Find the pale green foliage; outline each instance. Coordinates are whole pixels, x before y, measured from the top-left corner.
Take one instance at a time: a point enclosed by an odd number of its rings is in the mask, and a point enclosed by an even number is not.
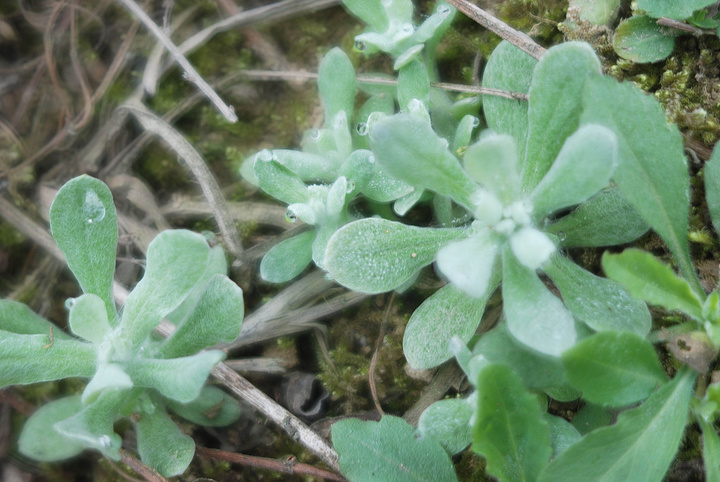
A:
[[[80,339],[68,336],[51,324],[16,303],[5,300],[0,303],[0,335],[0,386],[33,383],[71,377],[91,378],[82,395],[63,398],[46,405],[28,420],[19,439],[22,454],[41,460],[53,461],[70,457],[87,448],[98,450],[109,458],[118,460],[122,440],[113,427],[115,420],[132,414],[137,426],[138,448],[143,461],[166,476],[181,475],[194,456],[194,443],[165,413],[166,405],[191,421],[213,425],[217,422],[203,413],[207,402],[197,402],[212,367],[225,356],[218,350],[200,351],[219,342],[230,342],[239,335],[243,314],[242,290],[225,276],[226,264],[220,247],[210,248],[204,236],[181,230],[163,232],[149,244],[145,275],[128,297],[122,314],[118,317],[111,294],[117,236],[117,217],[109,190],[101,181],[83,175],[70,181],[59,191],[50,212],[52,231],[85,293],[68,301],[70,330]],[[237,404],[227,396],[206,392],[217,402],[228,406],[218,413],[219,421],[230,423],[238,416]],[[176,322],[178,328],[167,340],[157,342],[150,333],[166,317]]]

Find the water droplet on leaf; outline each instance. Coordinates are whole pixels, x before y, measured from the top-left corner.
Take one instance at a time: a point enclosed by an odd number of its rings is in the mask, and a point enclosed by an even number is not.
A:
[[[76,301],[75,302],[75,298],[67,298],[65,302],[65,307],[69,310],[73,307]]]
[[[472,122],[472,126],[473,128],[477,128],[480,124],[480,122],[479,118],[475,117],[474,117]]]
[[[560,241],[564,241],[566,238],[566,234],[562,231],[561,231],[557,233],[558,238]]]
[[[105,216],[106,210],[102,202],[94,191],[87,191],[85,197],[83,208],[83,215],[87,222],[88,223],[100,222]]]
[[[321,135],[321,134],[320,130],[316,129],[312,129],[310,133],[310,135],[311,139],[316,141],[320,139]]]
[[[366,136],[368,133],[368,127],[367,123],[361,122],[363,123],[359,123],[356,127],[357,133],[361,136]]]
[[[294,223],[296,222],[298,217],[296,213],[292,210],[288,209],[286,212],[285,217],[288,222]]]
[[[262,150],[256,154],[256,159],[264,162],[268,162],[272,161],[274,156],[273,155],[272,151],[268,149],[264,149]]]
[[[351,193],[355,188],[355,183],[353,180],[349,179],[348,178],[347,183],[346,193]]]
[[[371,164],[374,164],[375,162],[375,157],[374,155],[370,155],[368,158],[368,162]]]
[[[357,50],[362,51],[364,51],[366,47],[365,43],[364,42],[360,40],[356,40],[354,44],[354,46]]]
[[[442,16],[446,16],[450,14],[451,10],[449,6],[447,5],[442,5],[437,8],[437,13]]]

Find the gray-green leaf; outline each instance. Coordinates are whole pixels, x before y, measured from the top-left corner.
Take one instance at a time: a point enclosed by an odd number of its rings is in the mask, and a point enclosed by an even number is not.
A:
[[[336,422],[332,427],[332,441],[340,457],[339,464],[342,471],[351,481],[384,480],[396,482],[413,481],[442,482],[457,481],[451,460],[440,444],[431,438],[416,439],[413,428],[403,420],[397,417],[386,415],[378,422],[349,419]]]
[[[280,283],[291,280],[305,269],[312,259],[312,246],[317,234],[315,230],[310,230],[284,240],[274,246],[266,253],[261,262],[260,267],[260,275],[266,281],[274,283]]]
[[[501,480],[514,481],[535,481],[551,455],[549,427],[543,418],[537,399],[526,390],[521,379],[507,366],[498,364],[491,364],[482,369],[477,381],[478,403],[473,432],[473,442],[472,449],[487,459],[487,472]]]
[[[173,477],[183,473],[194,457],[195,445],[191,437],[181,432],[178,427],[160,408],[156,408],[152,413],[142,412],[135,424],[137,428],[138,452],[143,462],[166,477]]]
[[[0,330],[18,334],[49,334],[51,329],[53,330],[53,336],[58,339],[72,339],[72,337],[61,330],[57,326],[33,312],[29,307],[22,303],[8,299],[0,299]]]
[[[716,232],[720,232],[720,147],[715,147],[709,160],[705,163],[704,172],[704,180],[707,203],[711,219]]]
[[[447,452],[451,455],[458,453],[467,447],[472,441],[472,429],[470,422],[473,412],[473,407],[464,399],[448,399],[435,402],[422,413],[418,422],[418,432],[424,436],[435,440],[440,443]]]
[[[569,380],[572,385],[583,392],[583,398],[593,403],[609,406],[625,406],[644,399],[667,380],[652,345],[646,340],[635,334],[627,332],[609,332],[605,331],[594,335],[579,342],[561,356]]]
[[[340,111],[344,111],[348,117],[352,115],[355,97],[355,71],[349,58],[342,50],[336,47],[330,50],[323,58],[318,68],[318,87],[325,110],[325,120],[328,124]]]
[[[684,20],[692,16],[693,12],[716,2],[713,0],[684,0],[680,1],[674,0],[638,0],[637,3],[638,8],[645,11],[649,15],[656,18],[665,17],[677,20]]]
[[[241,414],[241,409],[239,404],[236,399],[226,393],[218,387],[210,386],[204,386],[196,399],[186,404],[182,404],[172,400],[167,401],[169,408],[178,415],[190,421],[199,425],[215,427],[218,426],[225,426],[236,421]]]
[[[112,284],[115,268],[115,256],[118,237],[117,216],[110,189],[101,181],[83,174],[67,182],[58,192],[50,208],[50,223],[52,234],[61,249],[65,254],[68,265],[77,279],[84,293],[92,293],[100,297],[105,303],[109,320],[113,323],[117,317],[112,295]]]
[[[624,59],[628,59],[640,63],[648,63],[657,62],[666,58],[671,54],[675,46],[675,37],[673,29],[658,25],[654,19],[644,15],[631,17],[621,22],[616,29],[613,44],[615,52]]]
[[[613,481],[621,480],[634,481],[661,481],[670,465],[678,448],[685,426],[695,376],[689,368],[684,368],[672,382],[666,384],[653,394],[640,407],[623,412],[614,425],[596,430],[568,449],[550,463],[541,475],[540,482],[553,482],[562,480]]]
[[[53,401],[38,409],[25,423],[18,441],[18,447],[21,454],[39,461],[49,462],[61,460],[75,456],[85,449],[85,445],[79,442],[63,436],[52,428],[55,423],[73,416],[83,408],[79,396],[71,396]]]

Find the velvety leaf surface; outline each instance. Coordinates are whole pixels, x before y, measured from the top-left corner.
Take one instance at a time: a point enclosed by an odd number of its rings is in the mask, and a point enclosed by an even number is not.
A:
[[[579,15],[581,19],[586,20],[595,25],[605,25],[611,21],[615,16],[620,6],[620,0],[570,0],[570,7],[574,7],[579,10]]]
[[[50,208],[50,225],[53,236],[66,257],[68,265],[77,279],[84,293],[92,293],[100,297],[105,303],[109,320],[115,321],[116,313],[112,295],[112,284],[115,268],[115,256],[118,237],[117,215],[110,190],[101,180],[84,175],[70,180],[59,190]]]
[[[348,419],[337,422],[332,426],[332,441],[340,457],[339,464],[343,474],[351,481],[386,480],[395,482],[412,481],[443,482],[457,480],[451,460],[440,444],[431,438],[415,439],[414,428],[400,418],[386,415],[378,422]]]
[[[466,172],[476,181],[488,189],[500,200],[506,205],[516,200],[520,193],[520,180],[518,170],[518,159],[515,141],[512,136],[505,134],[483,133],[481,139],[469,147],[464,154],[463,161]]]
[[[667,378],[659,362],[653,346],[640,336],[627,332],[601,332],[582,340],[564,353],[561,358],[570,383],[583,392],[583,398],[594,403],[610,406],[625,406],[644,399],[658,387],[664,384]]]
[[[577,411],[572,421],[573,425],[583,436],[599,428],[609,426],[614,420],[614,416],[608,407],[586,402],[584,406]]]
[[[96,399],[104,390],[111,389],[129,389],[133,387],[133,382],[121,366],[113,363],[102,362],[98,364],[96,373],[86,386],[81,399],[84,406]]]
[[[573,317],[560,300],[549,291],[538,277],[535,272],[520,264],[507,246],[503,253],[503,278],[502,291],[508,330],[514,337],[525,345],[547,355],[558,356],[575,343],[576,335]]]
[[[545,231],[554,234],[560,238],[561,245],[567,247],[583,247],[612,246],[628,243],[640,237],[649,230],[649,225],[627,200],[617,188],[613,188],[602,191],[592,198],[581,204],[569,214],[548,225]]]
[[[349,58],[341,49],[336,47],[330,50],[323,58],[318,68],[318,87],[325,111],[325,118],[328,123],[338,112],[344,111],[348,116],[352,115],[355,97],[355,71]]]
[[[583,322],[594,331],[628,331],[644,337],[649,333],[651,326],[651,315],[644,301],[632,298],[628,292],[617,282],[596,276],[580,267],[560,254],[551,257],[551,262],[545,266],[544,270],[551,278],[561,293],[566,307],[572,312],[575,318]]]
[[[489,289],[484,297],[476,298],[469,296],[451,284],[445,286],[424,301],[413,313],[408,322],[403,339],[403,352],[410,366],[416,369],[427,369],[437,366],[453,357],[448,345],[453,336],[457,336],[464,342],[468,342],[475,332],[482,318],[487,300],[497,285],[497,280],[494,280],[493,289]]]
[[[473,348],[473,355],[481,355],[491,363],[502,364],[511,368],[515,374],[520,376],[527,387],[535,389],[559,386],[565,382],[564,369],[560,361],[556,358],[540,354],[523,346],[512,338],[507,332],[506,324],[502,324],[482,335]]]
[[[440,250],[437,254],[437,267],[444,277],[454,285],[469,296],[476,298],[484,298],[492,286],[491,279],[498,270],[498,240],[489,228],[472,234],[467,238],[451,242]]]
[[[196,305],[178,327],[174,333],[163,342],[160,349],[161,354],[167,358],[174,358],[193,355],[201,350],[219,343],[228,343],[236,339],[241,330],[244,313],[243,291],[234,282],[224,275],[215,275],[208,282]]]
[[[472,210],[473,203],[469,200],[471,195],[477,189],[477,185],[465,172],[456,158],[448,151],[448,142],[437,135],[427,121],[417,116],[409,114],[400,114],[381,119],[375,123],[370,133],[371,145],[377,161],[388,174],[417,188],[425,188],[452,198],[457,202]]]
[[[336,179],[339,166],[336,160],[331,157],[324,155],[320,155],[313,153],[287,149],[275,149],[271,151],[262,151],[256,155],[256,160],[259,155],[261,160],[271,159],[276,162],[285,167],[304,181],[323,182],[331,182]],[[320,141],[327,139],[327,141],[334,149],[334,142],[328,132],[324,130],[319,132]],[[325,154],[330,146],[324,146],[318,150]]]
[[[96,371],[96,349],[93,345],[75,340],[66,340],[56,339],[51,341],[49,335],[22,335],[0,331],[0,387],[18,384],[26,384],[72,377],[91,377]]]
[[[473,442],[472,449],[487,459],[487,472],[500,480],[517,481],[534,481],[551,456],[549,427],[543,418],[537,399],[526,390],[521,379],[506,365],[493,364],[482,369],[477,380],[478,402],[473,431]]]
[[[151,413],[143,412],[136,423],[138,450],[142,461],[165,477],[172,477],[182,474],[193,459],[195,450],[195,443],[191,437],[182,433],[178,427],[159,407],[158,408]]]
[[[347,224],[335,232],[328,243],[324,257],[325,268],[337,282],[353,290],[373,294],[395,289],[407,281],[420,269],[433,261],[438,250],[448,242],[462,235],[465,231],[461,229],[442,229],[420,228],[378,218],[367,218]]]
[[[110,332],[111,328],[108,320],[104,302],[101,298],[91,293],[87,293],[73,300],[69,315],[69,321],[70,327],[74,334],[85,339],[93,343],[101,343]]]
[[[55,423],[54,427],[57,432],[76,443],[82,443],[85,447],[97,450],[107,457],[113,460],[120,460],[120,450],[122,443],[121,437],[114,432],[113,425],[120,409],[126,401],[128,392],[116,389],[108,389],[101,393],[97,400],[83,407],[81,411],[71,417]]]
[[[579,127],[582,110],[582,99],[586,78],[591,74],[600,72],[600,62],[592,49],[587,43],[575,42],[566,42],[550,48],[542,57],[535,68],[529,92],[529,129],[524,161],[522,165],[522,184],[525,191],[532,191],[548,171],[558,155],[566,139]]]
[[[602,259],[602,266],[607,276],[623,285],[630,294],[651,304],[661,306],[669,310],[678,310],[691,316],[699,321],[703,321],[702,310],[702,302],[693,291],[687,281],[677,276],[670,267],[658,260],[650,253],[632,248],[626,250],[619,254],[605,254]]]
[[[306,202],[309,198],[308,188],[300,178],[286,167],[274,161],[269,151],[263,151],[257,155],[257,158],[254,163],[254,171],[260,188],[274,198],[287,204],[299,203]]]
[[[357,17],[366,23],[376,31],[381,32],[387,29],[388,25],[388,20],[381,0],[345,0],[343,3],[344,7],[348,9],[350,13]]]
[[[531,194],[530,201],[533,206],[533,215],[540,219],[561,209],[579,204],[593,196],[608,185],[617,162],[617,143],[614,133],[603,126],[588,124],[582,126],[566,140],[551,167]]]
[[[703,437],[703,461],[705,469],[706,481],[711,482],[715,482],[720,481],[720,438],[715,428],[712,423],[702,419],[698,419],[702,429]]]
[[[547,423],[550,430],[550,444],[552,451],[552,458],[555,458],[583,437],[572,424],[563,418],[546,413],[543,413],[543,418]]]
[[[402,111],[409,111],[407,107],[412,100],[415,99],[425,102],[430,90],[430,81],[426,70],[422,63],[417,59],[413,59],[399,70],[398,77],[398,103]]]
[[[184,230],[169,230],[161,233],[150,243],[147,254],[147,262],[144,276],[127,298],[123,312],[121,329],[124,336],[132,341],[133,346],[137,346],[162,319],[180,305],[204,274],[208,263],[210,249],[205,238],[199,234]]]
[[[482,81],[483,87],[492,88],[513,92],[528,93],[532,76],[537,60],[504,39],[493,51],[488,60],[484,70]],[[488,127],[499,134],[509,134],[515,139],[519,159],[524,159],[528,127],[528,103],[496,96],[483,95],[483,109]]]
[[[85,447],[82,443],[65,438],[52,428],[55,423],[73,416],[83,408],[79,396],[71,396],[50,402],[37,410],[24,424],[18,442],[18,448],[21,454],[39,461],[49,462],[61,460],[72,457],[83,451]]]
[[[274,283],[280,283],[291,280],[298,275],[305,269],[312,259],[312,245],[316,235],[315,230],[310,230],[284,240],[274,246],[266,253],[261,262],[260,267],[260,275],[266,281]]]
[[[198,396],[213,367],[226,356],[219,350],[203,351],[195,355],[182,358],[166,359],[151,359],[137,358],[133,360],[127,371],[135,385],[155,389],[168,398],[183,403],[191,402]]]
[[[621,22],[616,29],[613,44],[615,52],[623,58],[640,63],[646,63],[657,62],[666,58],[673,52],[675,44],[675,36],[672,29],[658,25],[656,19],[643,15],[636,15]]]
[[[675,455],[684,431],[688,408],[695,377],[690,369],[684,369],[675,379],[658,390],[641,406],[621,413],[616,424],[596,430],[568,449],[550,463],[539,478],[543,482],[553,482],[562,480],[615,481],[619,480],[636,481],[657,481],[662,480]]]
[[[472,441],[472,429],[470,422],[473,412],[473,407],[464,399],[449,399],[436,401],[422,413],[418,422],[418,430],[424,437],[428,437],[439,442],[448,453],[453,455],[465,449]]]
[[[183,418],[199,425],[216,427],[229,425],[238,419],[241,414],[241,409],[239,403],[232,397],[219,388],[212,386],[204,386],[196,399],[186,404],[179,403],[172,400],[168,400],[168,407],[175,413]]]
[[[716,232],[720,232],[720,148],[714,148],[711,157],[704,165],[704,180],[707,203],[711,219]]]
[[[46,320],[35,313],[26,305],[10,299],[0,299],[0,330],[18,334],[49,334],[52,327],[54,338],[67,340],[73,338],[60,329],[50,321]]]
[[[639,9],[645,10],[647,14],[655,18],[666,17],[677,20],[683,20],[688,18],[692,15],[694,11],[715,3],[713,0],[684,0],[680,1],[674,0],[638,0],[637,5]]]
[[[689,178],[680,134],[676,126],[667,123],[663,109],[654,97],[647,95],[630,83],[619,83],[610,77],[594,76],[589,79],[585,95],[585,109],[582,121],[602,124],[614,131],[618,139],[619,161],[613,178],[628,200],[667,244],[677,260],[686,279],[688,279],[696,290],[700,289],[689,255],[687,236],[689,185]]]

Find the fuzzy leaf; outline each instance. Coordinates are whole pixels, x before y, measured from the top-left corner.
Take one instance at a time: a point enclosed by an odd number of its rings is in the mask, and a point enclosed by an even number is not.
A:
[[[55,423],[73,416],[83,408],[79,396],[71,396],[50,402],[39,409],[25,422],[18,441],[18,447],[21,454],[39,461],[50,462],[66,459],[75,456],[84,450],[85,446],[81,443],[67,438],[51,428]]]
[[[129,375],[136,386],[154,388],[167,398],[183,403],[187,403],[197,398],[213,367],[226,356],[219,350],[203,351],[195,355],[181,358],[165,359],[153,359],[135,358],[127,369]]]
[[[520,180],[518,172],[518,160],[515,142],[511,135],[503,134],[497,134],[486,131],[479,141],[472,145],[466,150],[463,160],[465,169],[472,178],[491,192],[506,205],[516,200],[520,194]]]
[[[0,330],[6,331],[17,334],[49,334],[52,327],[54,338],[67,340],[73,338],[60,329],[54,324],[36,314],[26,305],[10,299],[0,299]]]
[[[264,157],[262,152],[258,154],[254,164],[254,172],[260,188],[274,198],[288,204],[307,202],[310,196],[307,187],[300,178],[286,167],[274,161],[267,150]]]
[[[548,460],[551,454],[550,441],[550,433],[547,423],[543,420],[542,413],[536,398],[526,390],[521,379],[507,366],[498,364],[491,364],[481,370],[477,383],[478,403],[473,431],[473,441],[472,450],[487,458],[487,472],[500,480],[517,481],[534,481]]]
[[[483,334],[475,345],[472,353],[476,356],[480,355],[491,363],[505,365],[511,368],[513,372],[521,377],[528,388],[537,389],[560,386],[565,382],[564,369],[557,358],[543,355],[520,344],[509,335],[505,324],[502,324],[487,333]]]
[[[403,339],[403,352],[410,366],[416,369],[426,369],[436,367],[454,356],[448,348],[450,340],[455,336],[459,337],[461,341],[467,343],[475,332],[482,318],[487,300],[494,290],[499,281],[496,276],[492,283],[492,289],[487,290],[485,296],[478,298],[469,296],[451,284],[445,286],[424,301],[413,313],[408,322]]]
[[[638,8],[645,11],[650,16],[655,18],[666,17],[677,20],[684,20],[691,17],[694,11],[704,8],[714,3],[714,0],[684,0],[680,1],[674,0],[638,0],[637,3]]]
[[[583,436],[599,428],[609,426],[614,420],[614,415],[609,408],[588,402],[574,415],[572,422],[573,425]]]
[[[638,407],[621,413],[616,424],[593,431],[553,460],[541,474],[540,482],[551,482],[563,480],[582,480],[605,481],[625,480],[630,481],[657,481],[662,480],[675,455],[684,430],[695,376],[687,367],[673,380],[651,395],[645,403]]]
[[[720,233],[720,147],[715,147],[709,160],[705,163],[704,172],[704,180],[707,203],[711,219],[716,232]]]
[[[538,61],[510,43],[504,40],[494,49],[487,62],[484,72],[482,81],[483,87],[492,88],[513,92],[525,93],[529,91],[534,68]],[[483,110],[489,128],[499,134],[508,134],[514,137],[518,152],[518,159],[524,159],[528,128],[528,103],[496,96],[483,95]]]
[[[530,199],[533,206],[533,214],[539,219],[567,207],[579,204],[593,196],[608,185],[617,162],[617,142],[614,133],[603,126],[588,124],[582,126],[566,140],[553,164],[532,193]]]
[[[377,161],[390,176],[408,183],[416,188],[425,188],[452,198],[460,204],[472,210],[471,195],[478,189],[477,185],[464,171],[455,157],[449,152],[447,141],[439,137],[425,120],[410,114],[400,114],[381,119],[375,123],[370,133],[371,145]]]
[[[636,334],[625,332],[601,332],[581,341],[562,355],[562,360],[568,379],[572,385],[583,392],[583,398],[593,403],[610,406],[625,406],[644,399],[658,387],[666,382],[666,377],[661,367],[654,349],[650,343]]]
[[[551,415],[548,413],[544,413],[543,418],[547,423],[550,430],[550,445],[552,449],[552,459],[558,456],[568,448],[580,440],[582,436],[572,424],[566,420],[560,417]]]
[[[234,282],[224,275],[215,275],[208,282],[197,303],[187,316],[179,325],[174,333],[163,342],[159,350],[165,358],[175,358],[193,355],[201,350],[219,343],[229,343],[237,338],[241,330],[244,311],[243,292]]]
[[[632,296],[645,301],[653,305],[661,306],[669,310],[678,310],[691,316],[699,321],[703,321],[702,307],[703,303],[693,291],[687,281],[677,276],[670,267],[666,265],[647,252],[636,249],[628,249],[619,254],[613,254],[605,253],[602,259],[602,266],[607,276],[623,285]]]
[[[630,83],[619,83],[613,79],[594,75],[589,81],[585,94],[585,109],[582,121],[602,124],[614,131],[618,139],[619,161],[613,178],[627,199],[667,244],[677,260],[685,277],[689,280],[696,292],[701,291],[688,251],[687,230],[689,195],[688,191],[689,179],[683,148],[682,138],[676,126],[668,124],[661,106],[654,97],[645,94]]]
[[[393,290],[412,278],[418,270],[432,262],[437,252],[448,242],[463,235],[466,230],[460,229],[444,229],[420,228],[378,218],[367,218],[347,224],[335,232],[328,242],[324,258],[325,268],[337,282],[353,290],[372,294]]]
[[[458,124],[453,138],[452,147],[452,152],[457,155],[459,150],[469,145],[471,141],[473,132],[480,122],[476,116],[470,115],[465,115]]]
[[[191,437],[181,432],[177,425],[159,408],[150,413],[142,412],[136,424],[137,429],[138,451],[143,463],[158,471],[162,476],[169,477],[181,475],[186,469],[194,457],[195,443]]]
[[[388,27],[388,19],[382,4],[381,0],[343,0],[343,6],[350,11],[350,13],[369,25],[374,30],[378,32],[384,32]]]
[[[715,428],[712,423],[701,418],[698,419],[701,426],[703,435],[703,461],[705,469],[706,481],[711,482],[715,482],[720,481],[720,438]]]
[[[655,19],[642,15],[637,15],[624,20],[616,27],[613,47],[616,53],[623,58],[639,63],[648,63],[657,62],[666,58],[673,52],[675,45],[675,37],[673,29],[658,25]]]
[[[580,18],[588,21],[595,25],[607,25],[616,15],[620,7],[620,0],[570,0],[570,7],[578,8]]]
[[[27,384],[61,379],[71,377],[90,377],[95,373],[97,352],[93,345],[75,340],[67,340],[55,339],[51,341],[49,335],[21,335],[8,332],[0,331],[0,387],[18,384]]]
[[[473,412],[473,407],[464,399],[448,399],[435,402],[422,412],[418,422],[418,431],[424,437],[428,437],[440,443],[447,452],[451,455],[457,454],[470,445],[472,441],[472,429],[470,422]]]
[[[320,155],[310,152],[303,152],[295,150],[285,149],[278,149],[262,151],[256,155],[256,161],[260,155],[260,160],[269,158],[283,166],[300,178],[302,181],[323,182],[331,182],[336,179],[339,166],[336,160],[330,156],[325,155],[328,149],[323,145],[319,149]],[[329,142],[333,149],[335,148],[333,138],[327,130],[312,131],[309,140],[318,143]],[[321,139],[313,139],[315,134]]]
[[[491,279],[497,270],[498,241],[490,230],[485,229],[466,238],[449,243],[437,253],[437,266],[439,270],[451,283],[471,297],[480,298],[486,297],[487,293],[492,286]]]
[[[545,231],[554,234],[560,238],[561,245],[565,247],[589,247],[618,245],[628,243],[640,237],[649,230],[649,226],[617,188],[612,188],[601,192],[587,201],[581,204],[571,213],[548,225]]]
[[[594,331],[624,331],[631,332],[643,337],[649,333],[652,322],[650,313],[645,303],[631,297],[629,293],[617,282],[595,276],[561,255],[551,257],[551,262],[543,269],[551,278],[561,293],[566,307],[572,312],[575,318],[583,322]]]
[[[566,42],[550,48],[538,63],[534,71],[529,92],[529,128],[524,160],[522,164],[522,183],[524,190],[530,191],[535,188],[551,167],[568,137],[579,128],[582,109],[582,99],[586,79],[589,75],[600,72],[600,62],[592,49],[587,43],[573,42]]]
[[[127,298],[123,312],[121,325],[122,335],[131,341],[133,346],[138,346],[160,321],[179,306],[192,290],[204,274],[208,263],[210,250],[206,240],[202,235],[184,230],[169,230],[161,233],[150,243],[147,254],[147,262],[144,276]]]
[[[196,424],[206,426],[215,427],[226,426],[236,421],[241,414],[241,408],[238,402],[231,396],[227,394],[222,390],[213,386],[204,386],[196,399],[186,404],[179,403],[172,400],[168,400],[168,407],[179,416]]]
[[[102,342],[111,330],[104,303],[101,298],[91,293],[87,293],[73,300],[69,315],[69,321],[70,327],[74,334],[88,341],[98,344]]]
[[[300,274],[312,260],[312,246],[316,236],[316,230],[310,230],[284,240],[274,246],[266,253],[261,262],[260,267],[260,274],[263,280],[274,283],[280,283],[288,281]]]
[[[515,338],[525,345],[538,351],[553,356],[558,356],[575,343],[576,335],[573,318],[558,298],[551,293],[533,271],[520,264],[507,246],[503,253],[503,279],[502,290],[505,314],[509,331]]]
[[[385,172],[382,166],[376,165],[373,175],[362,189],[362,193],[371,200],[383,203],[391,202],[397,199],[401,198],[414,192],[415,188],[403,181],[396,179]],[[371,156],[372,162],[376,162],[374,156]]]
[[[98,450],[107,457],[113,460],[120,460],[120,450],[123,440],[114,432],[113,425],[121,408],[126,401],[128,392],[117,389],[108,389],[101,393],[95,401],[83,407],[83,409],[73,416],[58,422],[53,426],[58,433],[76,443],[81,443],[87,448]]]
[[[115,258],[118,236],[117,216],[110,189],[101,181],[83,174],[67,182],[58,192],[50,208],[50,225],[53,236],[66,257],[66,261],[79,283],[84,293],[92,293],[100,297],[105,304],[109,320],[114,321],[117,316],[112,296],[112,284],[115,268]]]
[[[395,482],[414,481],[441,482],[457,480],[451,460],[440,444],[431,438],[415,439],[413,428],[403,420],[397,417],[385,415],[379,422],[365,421],[354,419],[348,419],[337,422],[332,426],[332,441],[340,457],[339,464],[343,474],[353,481],[373,480],[379,478]]]
[[[84,406],[96,399],[104,390],[111,389],[129,389],[133,387],[132,381],[120,365],[111,363],[101,362],[98,366],[96,373],[86,386],[81,399]]]
[[[318,87],[325,110],[325,118],[327,122],[334,118],[342,110],[348,116],[352,115],[355,96],[355,71],[349,58],[342,50],[336,47],[330,50],[323,58],[318,68]]]
[[[407,112],[409,103],[414,99],[425,102],[430,90],[430,81],[426,70],[422,63],[415,58],[399,70],[398,77],[398,104],[403,112]]]

